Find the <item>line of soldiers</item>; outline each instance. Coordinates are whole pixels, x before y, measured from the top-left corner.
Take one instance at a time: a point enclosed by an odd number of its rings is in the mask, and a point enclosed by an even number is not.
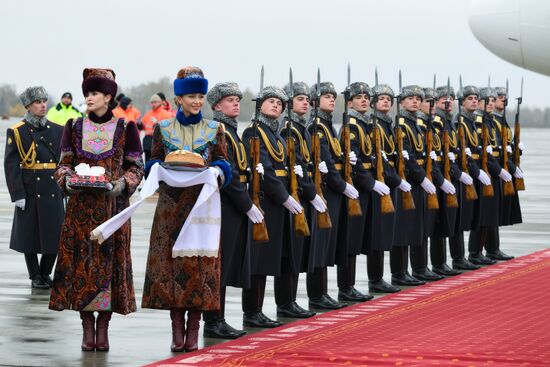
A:
[[[388,114],[397,97],[388,85],[378,84],[372,89],[364,82],[351,83],[344,92],[346,107],[340,132],[336,133],[333,116],[337,92],[332,82],[319,82],[310,88],[305,82],[290,82],[283,89],[271,86],[263,88],[257,96],[255,117],[239,138],[237,131],[237,121],[242,94],[236,83],[219,83],[209,91],[207,98],[214,112],[214,119],[223,123],[228,141],[228,155],[233,171],[232,183],[222,191],[222,311],[205,314],[205,337],[236,338],[246,333],[229,326],[224,319],[225,286],[242,287],[243,326],[266,328],[280,326],[281,322],[268,318],[262,311],[267,276],[273,276],[277,316],[300,318],[313,317],[312,309],[330,310],[345,307],[347,302],[361,302],[374,298],[355,289],[356,255],[366,254],[370,292],[394,293],[400,285],[415,286],[511,258],[499,249],[498,226],[521,223],[521,213],[517,192],[524,174],[511,157],[514,150],[523,150],[523,145],[513,138],[505,116],[507,89],[466,86],[459,93],[459,114],[451,116],[456,95],[451,87],[423,88],[414,85],[404,87],[397,98],[398,112],[394,119]],[[306,274],[309,311],[296,303],[299,272]],[[338,301],[327,293],[327,267],[337,265]],[[384,252],[390,252],[391,285],[383,279]],[[446,262],[446,242],[448,238],[453,267]],[[467,259],[465,255],[464,231],[470,231]],[[431,255],[432,269],[428,269],[428,251]],[[412,273],[408,272],[409,246]],[[492,187],[492,196],[485,192]]]

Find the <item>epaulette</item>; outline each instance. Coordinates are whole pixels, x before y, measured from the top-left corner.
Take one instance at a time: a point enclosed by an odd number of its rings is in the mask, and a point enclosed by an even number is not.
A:
[[[11,125],[11,129],[15,130],[16,129],[24,125],[26,123],[22,120],[20,121],[12,126]]]
[[[435,115],[433,119],[433,121],[438,123],[442,124],[443,122],[440,116],[439,115]]]
[[[402,117],[400,117],[398,121],[399,121],[399,125],[401,126],[405,126],[405,119]]]
[[[417,125],[423,127],[423,128],[427,128],[427,126],[425,124],[423,119],[419,118],[418,118],[416,122]]]
[[[477,123],[483,123],[483,116],[477,115],[475,121]]]

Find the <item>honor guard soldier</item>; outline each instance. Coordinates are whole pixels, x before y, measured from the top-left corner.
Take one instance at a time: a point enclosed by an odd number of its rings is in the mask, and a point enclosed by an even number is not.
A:
[[[219,122],[225,133],[227,144],[227,155],[232,171],[232,181],[221,190],[222,215],[220,240],[221,258],[220,311],[204,311],[204,336],[213,338],[234,339],[246,334],[244,330],[237,330],[225,322],[225,302],[226,286],[242,288],[250,287],[250,251],[247,239],[249,220],[253,223],[260,223],[263,219],[263,214],[253,203],[248,193],[247,182],[247,157],[244,146],[237,133],[238,125],[237,119],[240,113],[240,102],[243,94],[236,83],[226,82],[217,84],[207,93],[207,99],[213,110],[213,119]]]
[[[21,102],[27,110],[22,121],[7,129],[6,146],[4,160],[4,170],[9,193],[15,208],[10,241],[10,248],[24,254],[32,288],[46,289],[51,287],[53,282],[50,276],[56,259],[64,213],[62,193],[54,179],[54,175],[60,155],[60,144],[63,127],[46,119],[46,102],[49,96],[43,87],[29,87],[20,96]],[[39,262],[37,254],[42,254]]]
[[[385,183],[391,190],[390,195],[371,195],[371,200],[367,212],[367,224],[371,235],[368,241],[366,250],[367,256],[367,268],[369,280],[369,292],[395,293],[401,290],[397,287],[392,285],[383,280],[384,266],[384,251],[391,251],[394,243],[395,199],[398,193],[411,191],[411,185],[397,174],[395,169],[396,157],[396,148],[392,125],[392,118],[388,115],[395,98],[393,90],[387,84],[378,84],[373,89],[372,104],[375,110],[371,117],[371,121],[369,133],[375,149],[376,179]],[[397,270],[392,264],[392,273]],[[391,204],[391,209],[385,209]],[[385,204],[384,199],[390,202]],[[401,265],[398,270],[401,271]]]
[[[423,89],[416,85],[404,86],[400,95],[400,108],[397,119],[403,142],[403,151],[399,152],[404,157],[406,177],[412,188],[411,192],[414,203],[414,209],[407,209],[402,195],[398,195],[396,210],[396,228],[393,248],[391,254],[390,260],[392,267],[392,284],[414,286],[426,283],[409,274],[408,269],[408,247],[411,246],[411,263],[413,271],[418,274],[425,274],[425,269],[419,269],[416,259],[425,257],[426,241],[425,243],[427,221],[431,219],[426,215],[433,215],[425,205],[425,193],[436,194],[436,189],[424,167],[426,161],[427,147],[423,142],[429,138],[417,123],[417,112],[424,97]],[[434,168],[432,175],[437,186],[443,184],[443,178],[438,176]],[[394,138],[399,139],[399,135]],[[435,153],[430,152],[435,157]]]
[[[321,82],[316,84],[311,88],[310,103],[318,104],[318,109],[308,125],[308,131],[312,134],[318,134],[320,141],[320,156],[326,167],[322,192],[323,196],[326,200],[332,226],[331,230],[325,230],[319,235],[325,238],[323,245],[319,245],[320,249],[325,255],[324,260],[307,279],[307,284],[310,308],[325,309],[338,309],[346,306],[346,304],[340,303],[329,296],[327,288],[327,271],[326,267],[335,265],[337,252],[347,252],[348,241],[347,236],[347,223],[340,228],[340,217],[344,196],[354,199],[358,198],[358,191],[343,179],[341,173],[343,166],[342,150],[333,126],[333,115],[337,93],[332,82]]]
[[[281,326],[280,322],[268,318],[262,311],[266,280],[266,276],[285,277],[287,272],[292,272],[287,266],[292,257],[291,228],[289,215],[303,212],[303,207],[288,192],[289,183],[286,162],[285,142],[279,134],[279,124],[278,119],[284,110],[287,97],[283,90],[274,86],[269,86],[262,89],[256,99],[259,106],[259,112],[256,117],[257,121],[244,130],[242,139],[248,155],[252,149],[250,141],[259,136],[260,144],[259,150],[261,166],[256,168],[264,176],[260,184],[261,194],[260,199],[261,207],[265,214],[265,221],[269,238],[267,242],[253,241],[251,245],[251,288],[244,289],[242,294],[243,320],[243,325],[250,327],[271,328]],[[292,168],[297,175],[301,170],[302,166]]]
[[[375,179],[374,164],[374,151],[368,127],[370,117],[368,113],[370,102],[371,90],[365,82],[355,82],[350,85],[348,106],[350,147],[352,152],[357,156],[357,162],[353,169],[353,182],[359,193],[359,199],[361,210],[361,215],[348,217],[349,232],[348,265],[338,267],[339,300],[359,302],[370,300],[373,296],[363,294],[355,289],[356,267],[356,257],[366,249],[370,232],[370,228],[367,223],[367,214],[371,195],[390,195],[390,189],[387,185]],[[341,144],[346,144],[343,140],[344,136],[341,131]]]
[[[510,173],[516,178],[523,178],[523,173],[521,169],[516,166],[512,158],[514,148],[513,135],[506,117],[506,108],[508,101],[508,95],[507,88],[503,87],[496,87],[497,98],[495,102],[495,109],[493,113],[493,119],[497,128],[497,132],[501,137],[501,141],[506,134],[507,139],[505,148],[508,157],[507,164]],[[514,189],[512,195],[507,195],[503,192],[500,198],[501,213],[500,224],[502,226],[517,224],[522,222],[521,208],[517,191]],[[498,229],[493,228],[488,237],[489,237],[485,247],[487,252],[487,257],[494,260],[509,260],[515,258],[500,250],[500,241]],[[500,158],[501,165],[504,166],[504,151]]]

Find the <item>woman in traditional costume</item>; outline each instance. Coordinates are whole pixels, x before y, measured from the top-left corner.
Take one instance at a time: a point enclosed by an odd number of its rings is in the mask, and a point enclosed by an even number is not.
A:
[[[89,113],[88,117],[68,121],[63,131],[60,162],[55,175],[58,184],[69,197],[65,219],[63,224],[49,308],[58,311],[70,309],[79,311],[83,327],[83,339],[81,347],[83,351],[109,351],[108,326],[113,311],[123,315],[136,311],[130,250],[131,226],[129,222],[125,224],[112,236],[100,244],[95,240],[90,240],[90,233],[96,227],[128,207],[130,197],[135,191],[143,176],[142,150],[138,130],[135,124],[113,116],[112,109],[117,90],[114,71],[108,69],[84,69],[82,87]],[[108,183],[102,188],[82,188],[73,183],[72,177],[86,184],[85,178],[76,176],[75,167],[81,163],[101,167],[105,170],[103,179]],[[93,312],[98,312],[97,323]]]
[[[203,188],[202,184],[186,187],[173,187],[160,181],[159,196],[150,239],[150,247],[147,262],[142,307],[169,310],[172,323],[172,343],[171,348],[172,352],[191,351],[198,349],[198,331],[202,311],[212,311],[220,309],[220,271],[219,242],[216,246],[217,250],[212,251],[212,244],[207,244],[202,248],[190,249],[174,258],[172,250],[179,234]],[[203,119],[201,113],[208,84],[201,69],[196,67],[185,67],[178,72],[174,85],[174,90],[179,107],[176,117],[158,122],[154,130],[151,155],[151,159],[147,165],[148,169],[156,163],[165,161],[166,156],[173,151],[184,150],[199,154],[204,160],[206,166],[215,167],[220,171],[219,179],[222,185],[231,181],[231,169],[226,160],[227,151],[224,131],[219,122]],[[185,326],[185,316],[187,312],[187,322]]]

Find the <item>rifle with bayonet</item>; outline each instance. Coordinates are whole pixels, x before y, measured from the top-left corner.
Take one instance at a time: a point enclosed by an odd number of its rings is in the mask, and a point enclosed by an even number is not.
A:
[[[385,182],[384,177],[384,163],[382,155],[382,148],[380,132],[380,128],[377,121],[376,110],[377,96],[373,96],[371,104],[371,107],[373,111],[372,115],[373,133],[376,161],[376,179],[383,183]],[[395,210],[392,199],[391,194],[380,196],[381,213],[384,214],[394,213]],[[378,73],[376,68],[375,71],[375,85],[378,85]]]
[[[297,202],[301,202],[298,195],[298,181],[297,176],[293,169],[296,165],[296,153],[295,142],[292,131],[293,127],[291,116],[293,97],[293,83],[292,70],[290,67],[289,78],[290,93],[288,97],[289,99],[287,105],[286,137],[287,157],[287,163],[289,178],[289,184],[290,194]],[[294,227],[294,231],[301,236],[310,236],[310,230],[305,215],[305,210],[297,214],[292,214]],[[307,171],[303,173],[307,175]]]
[[[352,166],[350,160],[351,145],[350,140],[350,133],[348,109],[348,104],[350,93],[350,66],[348,62],[347,77],[347,86],[343,93],[344,99],[344,106],[342,130],[341,129],[342,138],[344,145],[344,179],[348,184],[353,185],[352,174]],[[359,199],[355,199],[347,198],[348,208],[348,216],[361,216],[362,212]]]
[[[263,90],[264,72],[264,67],[262,66],[261,72],[260,91],[257,98],[253,100],[255,103],[255,112],[253,120],[253,136],[249,139],[250,149],[250,158],[252,175],[251,190],[252,201],[263,214],[263,211],[260,206],[260,175],[256,168],[260,161],[260,140],[258,134],[259,115],[261,106],[260,103],[260,94]],[[264,217],[262,223],[253,223],[253,240],[257,242],[269,242],[269,237]]]
[[[317,82],[316,97],[313,101],[313,109],[312,134],[312,144],[313,166],[313,179],[317,194],[325,201],[322,189],[322,179],[319,165],[321,162],[321,152],[320,154],[321,145],[320,138],[318,134],[318,113],[320,98],[320,71],[318,68],[317,77]],[[325,229],[332,227],[328,208],[324,213],[317,212],[317,224],[318,228]]]
[[[469,174],[468,164],[467,163],[466,144],[464,127],[462,124],[463,120],[462,113],[462,92],[462,79],[460,75],[459,80],[458,107],[458,132],[460,143],[460,165],[461,169],[464,173]],[[465,185],[465,196],[467,200],[477,200],[478,196],[474,185],[472,184],[470,185]]]
[[[427,127],[425,135],[426,147],[426,155],[425,170],[426,178],[431,182],[433,182],[433,162],[430,154],[432,150],[433,143],[433,139],[432,110],[433,110],[435,101],[432,99],[429,103],[429,110],[428,114]],[[439,209],[439,205],[437,196],[437,192],[433,194],[427,194],[427,207],[434,210]]]
[[[403,154],[403,140],[404,132],[403,132],[399,122],[400,116],[400,105],[402,89],[402,77],[401,70],[399,70],[399,87],[398,94],[396,97],[396,103],[397,113],[395,117],[395,125],[394,129],[397,146],[397,170],[398,174],[402,180],[406,180],[405,169],[405,162]],[[411,210],[415,209],[414,200],[411,191],[405,192],[401,190],[402,202],[402,206],[403,210]]]
[[[484,170],[489,176],[488,163],[488,155],[487,148],[489,145],[489,132],[487,124],[487,106],[490,98],[488,95],[484,100],[484,106],[482,126],[482,146],[481,169]],[[494,196],[494,190],[491,182],[489,185],[483,185],[482,190],[482,196],[489,197]]]
[[[501,125],[502,152],[503,165],[503,169],[509,172],[508,155],[507,147],[508,147],[509,132],[508,125],[506,119],[506,109],[508,102],[508,79],[506,82],[506,97],[504,100],[503,118],[503,122]],[[504,196],[513,196],[515,193],[514,184],[512,180],[508,181],[503,181],[503,192]]]
[[[520,139],[520,121],[519,123],[520,115],[520,105],[522,104],[523,86],[523,77],[521,83],[521,88],[520,97],[517,98],[517,108],[515,117],[514,132],[514,145],[513,158],[514,164],[518,167],[520,166],[520,162],[521,150],[519,149]],[[515,188],[517,191],[521,191],[525,190],[524,178],[516,178],[515,176],[514,181]]]
[[[450,140],[449,131],[446,129],[449,123],[447,117],[447,111],[449,108],[451,102],[450,97],[450,80],[448,77],[447,88],[447,97],[445,101],[445,113],[443,133],[443,147],[444,151],[443,164],[443,171],[444,177],[447,181],[451,182],[450,171],[450,160],[449,156],[450,146]],[[446,204],[448,208],[458,208],[458,202],[456,194],[446,194]]]

